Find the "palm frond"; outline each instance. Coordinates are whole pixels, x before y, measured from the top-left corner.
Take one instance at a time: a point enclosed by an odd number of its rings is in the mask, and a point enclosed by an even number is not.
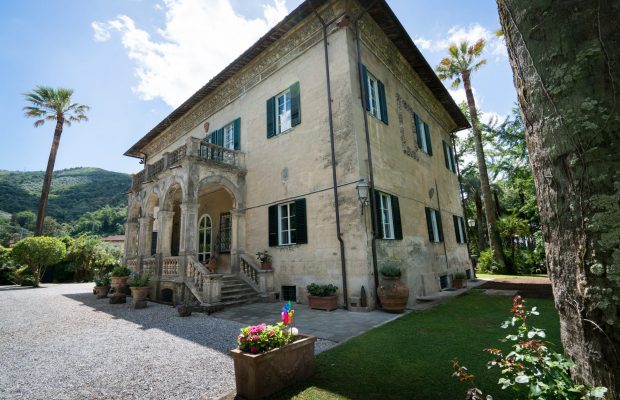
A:
[[[458,88],[459,87],[461,83],[461,79],[458,77],[456,77],[453,81],[451,86],[454,88]]]
[[[35,123],[35,127],[43,124],[45,120],[51,121],[54,120],[63,120],[69,125],[71,120],[76,121],[87,120],[85,113],[91,108],[89,106],[71,102],[71,98],[74,90],[65,88],[54,88],[38,85],[32,91],[24,94],[24,98],[30,105],[23,108],[26,117],[39,118]]]
[[[481,37],[473,46],[473,55],[478,56],[481,54],[484,49],[485,45],[485,40],[482,38]]]

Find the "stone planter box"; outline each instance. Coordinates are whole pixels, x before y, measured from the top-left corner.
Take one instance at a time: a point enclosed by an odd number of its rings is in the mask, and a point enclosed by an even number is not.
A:
[[[149,285],[144,287],[130,287],[133,299],[133,308],[138,309],[147,307],[147,302],[146,300],[149,293]]]
[[[286,387],[309,378],[314,372],[315,367],[314,360],[314,347],[317,337],[306,335],[298,335],[297,340],[290,344],[264,353],[254,354],[243,352],[238,349],[230,350],[234,363],[237,395],[249,400],[258,399],[274,393]]]
[[[319,309],[327,311],[331,311],[337,309],[338,305],[337,304],[337,296],[326,296],[322,297],[318,296],[308,296],[309,304],[310,308],[315,309]]]

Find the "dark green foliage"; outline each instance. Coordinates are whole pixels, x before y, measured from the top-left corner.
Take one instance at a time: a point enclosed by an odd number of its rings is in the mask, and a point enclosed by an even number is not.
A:
[[[0,244],[0,285],[10,284],[12,281],[11,277],[14,272],[16,268],[14,263],[11,257],[11,250],[3,247]]]
[[[316,296],[321,297],[334,296],[338,289],[338,287],[332,284],[322,285],[312,283],[306,286],[307,291],[310,296]]]
[[[64,242],[57,238],[41,236],[35,237],[28,237],[17,242],[13,247],[11,253],[12,258],[22,266],[28,266],[34,275],[34,282],[33,286],[38,286],[40,278],[43,274],[46,267],[59,263],[64,259],[66,252],[66,246]]]
[[[400,268],[397,264],[396,262],[390,261],[385,261],[382,266],[381,266],[379,271],[383,276],[390,277],[399,277],[401,276],[401,272]]]
[[[85,234],[83,233],[94,234],[104,236],[124,234],[124,227],[127,217],[127,207],[125,206],[111,207],[107,205],[102,208],[92,212],[89,212],[81,216],[73,225],[71,232],[73,234]]]
[[[126,266],[116,266],[110,273],[111,278],[112,277],[123,277],[130,276],[131,274],[131,270]]]
[[[60,222],[71,222],[76,220],[85,213],[94,211],[106,206],[116,207],[125,205],[126,198],[124,194],[130,186],[131,178],[126,174],[107,171],[95,168],[73,168],[54,172],[47,213]],[[13,171],[0,171],[0,210],[11,213],[26,211],[36,212],[44,176],[44,171],[25,172]]]

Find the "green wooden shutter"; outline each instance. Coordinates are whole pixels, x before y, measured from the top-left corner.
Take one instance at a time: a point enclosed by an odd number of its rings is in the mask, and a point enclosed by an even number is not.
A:
[[[361,66],[362,80],[362,93],[361,93],[364,99],[364,103],[367,111],[370,111],[370,102],[368,90],[368,75],[366,66],[362,64]]]
[[[456,242],[458,243],[462,243],[462,241],[459,228],[459,221],[457,216],[453,215],[453,220],[455,232]]]
[[[291,95],[291,126],[295,126],[301,124],[301,118],[300,95],[300,87],[299,82],[295,82],[294,84],[290,86],[289,90]]]
[[[433,155],[431,140],[430,134],[430,130],[428,125],[426,124],[428,123],[424,123],[424,127],[426,138],[427,145],[428,151],[428,155]]]
[[[425,207],[425,212],[426,216],[427,226],[429,237],[430,242],[435,242],[434,237],[433,230],[431,213],[431,209],[427,207]]]
[[[238,118],[233,121],[234,126],[234,150],[240,151],[240,126],[241,118]]]
[[[383,226],[383,217],[381,209],[381,194],[380,192],[375,190],[375,210],[377,217],[377,238],[379,239],[383,239],[384,237]]]
[[[267,138],[270,138],[276,135],[276,130],[275,101],[275,97],[271,97],[273,98],[268,99],[266,103],[266,110],[267,116],[266,114],[267,130]]]
[[[401,240],[403,239],[401,219],[399,204],[399,199],[395,196],[391,196],[392,215],[394,228],[394,236],[396,240]]]
[[[449,146],[446,141],[442,140],[444,153],[445,160],[445,164],[447,169],[452,170],[450,162],[450,153]]]
[[[454,148],[450,146],[449,147],[449,152],[452,162],[452,172],[457,173],[456,162],[455,154],[454,152]]]
[[[273,205],[268,208],[268,240],[269,246],[273,247],[274,246],[278,246],[279,243],[278,238],[278,205]]]
[[[299,199],[294,201],[295,212],[294,223],[296,236],[295,243],[300,244],[304,244],[308,243],[307,232],[306,199]]]
[[[378,80],[377,81],[378,91],[379,96],[379,100],[381,119],[385,124],[388,124],[388,114],[386,98],[385,92],[385,88],[382,82]]]
[[[416,129],[416,133],[418,146],[421,150],[422,148],[422,146],[421,125],[419,116],[415,113],[414,114],[414,120]]]
[[[443,237],[443,233],[442,224],[441,215],[439,211],[435,210],[437,225],[438,230],[439,234],[439,242],[443,242],[444,238]]]
[[[208,142],[212,144],[215,144],[216,136],[216,132],[218,131],[212,131],[208,136]]]

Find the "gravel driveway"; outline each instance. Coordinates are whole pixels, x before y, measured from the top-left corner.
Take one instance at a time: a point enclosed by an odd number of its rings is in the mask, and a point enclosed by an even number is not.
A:
[[[93,284],[74,284],[46,285],[43,289],[0,287],[0,399],[203,399],[217,398],[234,390],[234,373],[232,360],[228,355],[229,350],[236,347],[235,339],[242,324],[197,313],[188,318],[180,318],[171,306],[150,303],[146,309],[132,310],[129,304],[110,305],[107,299],[96,300],[92,293]]]

